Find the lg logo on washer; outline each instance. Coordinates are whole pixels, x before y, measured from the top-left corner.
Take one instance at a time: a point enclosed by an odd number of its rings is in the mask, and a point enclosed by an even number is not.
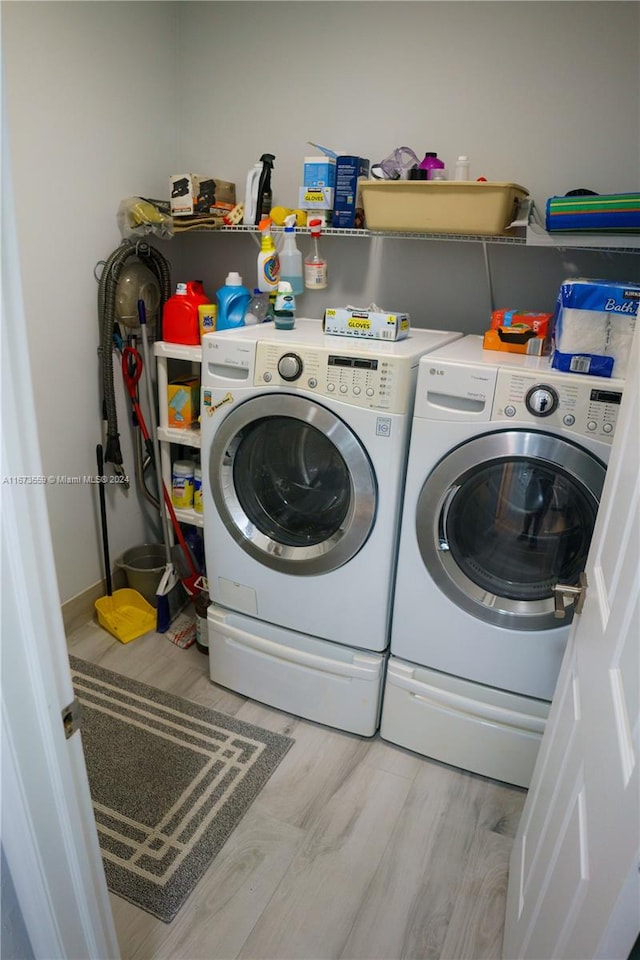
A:
[[[430,375],[437,376],[443,376],[445,372],[443,369],[440,369],[433,367],[429,370]]]

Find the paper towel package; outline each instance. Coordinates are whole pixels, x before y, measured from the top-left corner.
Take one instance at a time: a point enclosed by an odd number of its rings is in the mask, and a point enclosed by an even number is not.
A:
[[[553,340],[552,367],[567,372],[608,377],[624,378],[636,324],[640,299],[640,283],[577,278],[563,281],[558,294],[553,321]]]

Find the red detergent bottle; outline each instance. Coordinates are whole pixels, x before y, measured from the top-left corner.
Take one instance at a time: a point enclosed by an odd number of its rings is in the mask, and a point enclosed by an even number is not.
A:
[[[189,281],[185,283],[177,283],[175,294],[168,299],[163,307],[162,326],[162,337],[164,341],[190,345],[200,345],[200,335],[198,306],[202,304],[210,304],[210,300],[206,295],[201,281]]]

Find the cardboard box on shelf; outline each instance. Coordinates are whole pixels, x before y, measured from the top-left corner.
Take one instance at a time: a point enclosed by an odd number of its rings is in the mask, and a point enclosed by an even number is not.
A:
[[[305,157],[303,172],[303,184],[305,188],[315,190],[325,188],[334,188],[336,177],[336,159],[326,156],[320,156],[318,157]]]
[[[199,377],[190,377],[170,382],[167,387],[168,417],[168,426],[174,428],[187,429],[197,424],[199,416],[200,382]]]
[[[299,200],[298,205],[300,209],[311,211],[319,209],[324,209],[332,211],[334,202],[334,188],[325,187],[314,189],[303,186],[299,188]]]
[[[188,174],[171,175],[170,182],[170,195],[171,213],[173,217],[190,216],[197,214],[224,214],[232,210],[236,204],[236,192],[235,183],[202,175]]]
[[[336,172],[334,205],[332,219],[332,226],[338,228],[357,228],[361,229],[365,227],[365,218],[360,181],[365,180],[369,175],[370,161],[364,158],[344,155],[338,157],[336,163]]]

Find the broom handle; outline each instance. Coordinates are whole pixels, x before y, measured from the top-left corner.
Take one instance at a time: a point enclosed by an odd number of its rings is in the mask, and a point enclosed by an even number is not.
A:
[[[150,353],[146,322],[146,311],[144,301],[140,298],[137,304],[143,342],[145,383],[148,403],[157,482],[160,505],[160,510],[167,564],[172,564],[169,527],[167,513],[163,506],[164,480],[163,482],[158,435],[157,419],[154,402],[150,366]]]
[[[104,470],[103,448],[102,444],[98,444],[96,448],[97,463],[99,487],[99,494],[102,534],[104,563],[105,563],[105,576],[108,596],[112,597],[112,583],[108,540],[105,485],[102,481]]]

